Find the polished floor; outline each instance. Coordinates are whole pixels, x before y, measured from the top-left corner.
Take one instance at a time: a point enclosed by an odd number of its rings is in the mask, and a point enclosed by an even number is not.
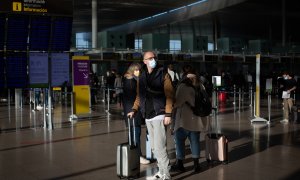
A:
[[[122,109],[116,104],[111,105],[107,114],[107,106],[102,102],[95,106],[91,114],[82,116],[77,120],[70,121],[71,108],[57,103],[53,111],[53,131],[43,127],[45,116],[43,110],[33,111],[30,105],[25,105],[21,108],[9,107],[3,103],[0,107],[0,180],[60,179],[89,180],[95,179],[108,180],[119,179],[116,175],[116,145],[127,141],[127,131],[121,115]],[[259,123],[251,124],[250,120],[253,119],[253,110],[247,101],[235,106],[230,102],[220,104],[217,119],[219,130],[229,138],[229,164],[225,165],[217,163],[208,165],[205,158],[204,132],[201,135],[201,172],[194,174],[192,170],[192,159],[187,145],[187,156],[185,161],[186,173],[172,173],[172,179],[186,179],[237,180],[241,179],[246,180],[300,179],[300,124],[283,124],[279,122],[282,118],[282,109],[281,100],[273,99],[272,104],[270,125]],[[149,165],[141,165],[141,179],[145,179],[157,171],[155,162]],[[171,135],[168,131],[168,151],[172,164],[175,160],[174,142]],[[261,117],[268,119],[267,106],[264,99],[261,104]],[[142,149],[145,154],[145,127],[143,127],[142,138]],[[211,116],[211,121],[215,120]]]

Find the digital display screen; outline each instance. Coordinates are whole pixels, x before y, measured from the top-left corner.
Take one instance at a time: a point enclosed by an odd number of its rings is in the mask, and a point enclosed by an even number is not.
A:
[[[51,27],[51,21],[50,17],[33,17],[31,18],[30,31],[29,46],[29,50],[34,51],[47,51],[49,46],[50,33]]]
[[[4,15],[1,15],[0,13],[0,50],[3,50],[4,48],[4,43],[5,29],[5,19]]]
[[[69,57],[69,53],[52,53],[51,56],[51,71],[52,69],[51,76],[51,85],[54,86],[61,86],[66,82],[68,83],[70,79],[69,74],[70,73],[69,70],[70,68],[69,63],[70,59]]]
[[[30,53],[29,56],[29,79],[30,85],[37,84],[48,84],[49,79],[48,78],[48,53]]]
[[[5,86],[5,80],[4,77],[5,79],[4,68],[4,56],[3,52],[0,52],[0,88],[4,88]]]
[[[221,86],[221,76],[212,76],[212,82],[214,85],[214,82],[216,86]]]
[[[69,51],[70,49],[71,40],[72,24],[72,18],[66,17],[56,17],[58,18],[54,19],[52,26],[52,33],[51,50],[54,51]]]
[[[28,27],[29,19],[28,17],[23,15],[24,16],[10,16],[8,17],[7,32],[7,41],[6,46],[7,50],[27,50],[28,31]]]
[[[19,52],[16,52],[12,53],[7,53],[6,56],[6,65],[7,87],[10,88],[22,88],[27,87],[28,78],[27,77],[27,53]]]

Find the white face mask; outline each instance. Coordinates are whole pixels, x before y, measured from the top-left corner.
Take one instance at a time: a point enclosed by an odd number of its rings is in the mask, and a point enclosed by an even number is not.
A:
[[[154,58],[151,59],[151,61],[150,59],[148,63],[149,67],[151,67],[153,70],[155,68],[157,64]]]

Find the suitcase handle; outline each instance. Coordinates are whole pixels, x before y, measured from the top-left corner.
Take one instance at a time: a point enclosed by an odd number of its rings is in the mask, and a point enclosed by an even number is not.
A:
[[[128,125],[129,133],[128,131],[129,141],[129,145],[131,146],[135,145],[133,146],[136,146],[136,134],[134,126],[135,128],[135,121],[133,117],[131,119],[128,115],[127,121],[128,119]],[[132,132],[131,127],[130,121],[134,122],[133,123],[133,127],[132,125],[133,129],[133,137],[134,135],[133,139],[133,141],[132,143],[131,130]]]

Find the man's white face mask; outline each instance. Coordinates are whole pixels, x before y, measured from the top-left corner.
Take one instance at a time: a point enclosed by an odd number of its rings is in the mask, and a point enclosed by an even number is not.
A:
[[[151,60],[150,59],[148,63],[149,67],[151,67],[153,69],[156,67],[157,63],[155,59],[153,57]]]

